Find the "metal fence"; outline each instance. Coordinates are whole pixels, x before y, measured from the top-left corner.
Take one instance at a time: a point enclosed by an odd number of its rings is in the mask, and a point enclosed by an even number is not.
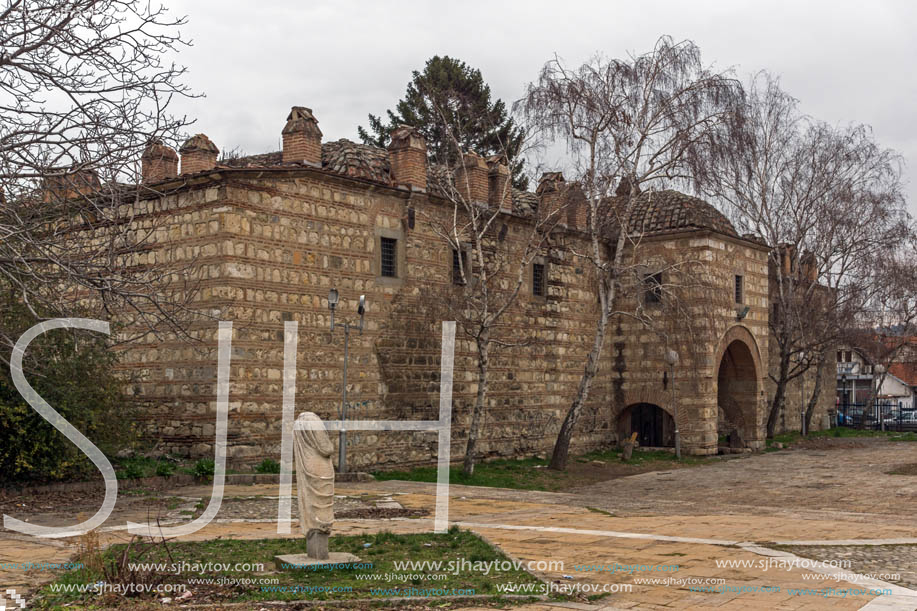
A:
[[[860,403],[842,403],[830,414],[832,426],[839,426],[862,429],[909,432],[917,432],[917,409],[909,409],[903,408],[901,402],[894,402],[884,399],[876,399],[872,404]]]

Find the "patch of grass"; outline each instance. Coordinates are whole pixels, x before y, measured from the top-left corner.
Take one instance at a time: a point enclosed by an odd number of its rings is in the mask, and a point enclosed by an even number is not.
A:
[[[450,467],[450,483],[477,486],[541,490],[556,490],[556,486],[552,485],[563,478],[563,473],[546,469],[548,461],[536,458],[517,459],[502,459],[476,465],[472,477],[465,476],[460,466]],[[377,480],[398,480],[428,482],[437,482],[437,467],[420,467],[407,471],[382,471],[372,473]]]
[[[578,457],[572,457],[568,462],[568,470],[563,472],[547,469],[548,461],[540,458],[512,459],[502,459],[476,464],[472,477],[465,476],[460,466],[450,467],[450,483],[475,486],[546,491],[556,491],[597,481],[602,481],[602,477],[577,475],[578,465],[589,463],[595,460],[606,463],[596,467],[607,470],[609,474],[605,479],[621,474],[619,465],[636,466],[626,474],[683,466],[691,466],[709,463],[713,459],[706,457],[685,456],[679,461],[673,453],[659,450],[650,451],[636,450],[629,461],[620,461],[621,451],[613,449],[592,452]],[[437,482],[437,467],[417,467],[409,471],[380,471],[372,473],[377,480],[397,480],[427,482]]]
[[[917,433],[913,432],[903,432],[872,430],[863,430],[846,427],[835,427],[835,428],[819,431],[812,432],[808,437],[817,438],[824,438],[828,437],[841,438],[886,438],[891,441],[917,441]]]
[[[390,532],[330,537],[330,551],[351,552],[373,566],[327,570],[274,570],[274,555],[307,553],[305,538],[249,540],[218,540],[170,543],[167,547],[130,549],[129,560],[146,551],[143,562],[188,563],[219,563],[233,567],[236,563],[263,564],[263,571],[215,571],[207,577],[248,578],[269,576],[278,579],[277,590],[287,586],[300,586],[300,591],[263,591],[260,585],[238,586],[221,590],[226,597],[218,602],[277,601],[309,599],[334,600],[362,598],[384,600],[384,596],[371,596],[372,589],[415,588],[474,590],[474,594],[499,596],[496,585],[508,583],[539,583],[534,577],[521,570],[491,570],[485,575],[482,571],[463,568],[460,561],[477,562],[509,561],[508,557],[471,532],[452,527],[447,534],[394,534]],[[56,592],[45,586],[39,594],[37,609],[62,605],[79,606],[92,601],[92,595]],[[455,562],[458,571],[445,570],[440,573],[395,570],[394,562],[403,560]],[[99,580],[98,572],[85,568],[63,573],[55,583],[91,583]],[[308,591],[308,586],[336,586],[353,590],[340,592]],[[170,575],[170,584],[201,577],[195,573]],[[115,545],[104,552],[106,559],[112,559],[124,552],[124,545]],[[386,581],[386,574],[403,575],[402,581]]]
[[[917,441],[917,432],[902,432],[861,429],[856,429],[848,427],[836,427],[829,429],[811,432],[806,438],[794,431],[775,435],[772,439],[768,439],[766,443],[767,447],[765,451],[776,451],[773,445],[778,442],[788,445],[807,439],[840,438],[883,438],[892,441]]]
[[[116,465],[116,476],[120,479],[134,479],[158,476],[170,476],[176,471],[177,465],[177,461],[170,458],[154,458],[148,457],[136,456],[127,458],[115,458],[111,460]],[[187,469],[181,469],[185,472],[192,472]]]
[[[156,461],[150,458],[136,456],[138,457],[120,458],[112,459],[116,466],[116,477],[119,479],[137,479],[152,476],[155,472]]]
[[[153,490],[151,490],[144,488],[136,488],[132,489],[124,490],[120,493],[126,496],[134,496],[138,497],[149,496],[156,494]]]
[[[257,473],[268,474],[275,474],[280,473],[280,463],[270,458],[266,458],[254,468]]]
[[[612,513],[601,509],[589,506],[587,506],[586,509],[591,512],[596,513],[602,514],[608,516],[613,517],[616,515]]]
[[[771,439],[767,440],[766,444],[769,448],[773,444],[779,442],[785,445],[799,441],[802,437],[799,432],[793,431],[777,434]]]

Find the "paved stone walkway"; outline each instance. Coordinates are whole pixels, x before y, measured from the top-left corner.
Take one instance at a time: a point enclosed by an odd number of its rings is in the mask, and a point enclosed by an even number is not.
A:
[[[907,517],[917,494],[917,477],[884,475],[897,464],[917,462],[917,444],[880,444],[865,448],[836,451],[796,451],[765,454],[674,472],[651,473],[609,481],[567,494],[452,486],[450,520],[481,534],[518,560],[563,560],[564,570],[541,573],[549,583],[633,587],[573,609],[917,609],[914,574],[917,559],[914,545],[882,546],[882,542],[917,540],[917,533]],[[376,531],[419,532],[431,530],[435,502],[434,485],[412,482],[341,483],[335,491],[354,504],[360,499],[392,499],[405,508],[430,511],[428,518],[384,520],[349,519],[337,522],[336,529],[345,534]],[[277,485],[227,486],[226,509],[215,522],[186,539],[276,537]],[[74,552],[74,540],[36,540],[0,531],[0,561],[65,561]],[[677,573],[577,570],[576,566],[610,567],[616,564],[647,567],[678,565]],[[124,520],[144,520],[137,510],[123,512],[107,526],[106,541],[125,541]],[[168,494],[185,499],[209,499],[209,486],[175,489]],[[0,583],[33,584],[42,577],[0,570]],[[810,567],[808,558],[825,561],[852,560],[844,575],[833,566]],[[895,584],[869,578],[865,573],[901,573]],[[861,595],[852,590],[888,589],[888,595]],[[819,543],[777,549],[776,541]],[[551,604],[527,606],[528,611],[558,609]],[[709,586],[719,591],[693,592],[691,586]],[[827,589],[846,590],[846,595],[824,595]]]

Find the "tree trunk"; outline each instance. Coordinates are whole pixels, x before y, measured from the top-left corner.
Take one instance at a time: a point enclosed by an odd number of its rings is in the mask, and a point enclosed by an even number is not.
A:
[[[563,422],[555,444],[549,468],[555,470],[565,470],[572,434],[586,400],[601,357],[608,320],[607,308],[603,308],[596,330],[593,346],[588,356],[577,393]]]
[[[811,423],[821,390],[823,377],[826,361],[823,355],[819,356],[816,371],[816,378],[812,395],[807,405],[805,416],[805,428],[807,436],[811,431]]]
[[[487,336],[485,335],[477,338],[478,360],[478,389],[472,414],[463,466],[463,475],[471,476],[474,470],[476,446],[487,393],[489,358],[488,351],[489,347]]]
[[[766,434],[767,438],[773,438],[775,433],[777,419],[785,397],[789,367],[789,354],[781,354],[778,376],[776,382],[775,394],[773,399],[768,417]]]

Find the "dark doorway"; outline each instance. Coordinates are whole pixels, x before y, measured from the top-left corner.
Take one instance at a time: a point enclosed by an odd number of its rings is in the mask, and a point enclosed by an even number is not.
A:
[[[756,438],[758,383],[755,363],[748,346],[740,340],[735,340],[728,345],[719,364],[717,401],[718,405],[718,429],[719,445],[741,448],[746,446],[748,441]]]
[[[630,407],[621,415],[624,438],[637,432],[637,440],[640,447],[669,447],[674,445],[674,421],[668,413],[657,405],[646,403],[640,403]]]

